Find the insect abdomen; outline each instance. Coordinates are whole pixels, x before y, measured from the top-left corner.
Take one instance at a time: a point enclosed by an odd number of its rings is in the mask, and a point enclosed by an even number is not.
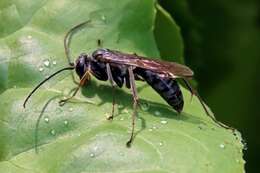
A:
[[[149,70],[138,68],[136,68],[135,71],[138,75],[142,76],[142,77],[160,96],[179,113],[182,111],[184,103],[183,98],[183,96],[179,86],[176,80],[169,78],[163,78],[161,77],[157,74]]]

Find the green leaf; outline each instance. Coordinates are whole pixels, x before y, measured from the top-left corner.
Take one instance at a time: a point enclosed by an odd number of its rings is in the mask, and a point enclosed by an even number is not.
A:
[[[20,1],[0,3],[1,10],[0,17],[7,25],[2,27],[0,45],[0,74],[1,81],[0,85],[2,93],[0,97],[0,172],[92,172],[243,172],[244,162],[242,158],[242,151],[243,147],[239,133],[235,136],[229,131],[218,126],[207,117],[196,97],[190,102],[190,94],[182,87],[186,104],[180,116],[148,86],[141,82],[137,82],[138,94],[141,100],[141,107],[138,111],[139,116],[136,122],[136,137],[131,148],[125,146],[131,128],[132,98],[128,89],[116,89],[116,118],[112,121],[107,121],[106,117],[112,110],[112,95],[111,88],[107,82],[100,82],[93,78],[89,84],[81,90],[73,100],[61,107],[57,103],[63,96],[67,96],[76,85],[72,82],[70,73],[65,73],[47,82],[29,101],[26,109],[22,108],[23,101],[27,95],[37,83],[62,67],[67,66],[67,61],[64,56],[63,37],[70,28],[83,21],[91,19],[91,24],[74,35],[71,45],[72,55],[76,58],[82,52],[91,52],[97,48],[97,39],[101,39],[104,47],[115,49],[125,52],[131,52],[150,57],[159,57],[153,33],[156,12],[153,1],[146,1],[130,0],[120,1],[112,0],[106,3],[100,0],[55,1],[45,1],[33,2],[27,1]],[[165,22],[177,28],[173,20],[161,13],[160,20],[170,20]],[[173,47],[181,54],[181,41]],[[37,139],[39,153],[35,154],[35,135]]]
[[[184,63],[183,52],[183,41],[181,37],[180,29],[173,20],[168,12],[164,10],[161,6],[157,5],[157,14],[155,24],[155,29],[154,31],[155,37],[160,54],[162,58],[163,59],[167,61],[171,61],[173,60],[180,63]]]

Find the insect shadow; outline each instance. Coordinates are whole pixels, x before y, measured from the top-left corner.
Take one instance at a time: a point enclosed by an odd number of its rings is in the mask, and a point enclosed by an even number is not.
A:
[[[204,124],[203,120],[190,114],[184,112],[180,113],[178,113],[171,108],[173,107],[168,106],[168,105],[156,102],[155,102],[141,98],[139,98],[140,103],[138,111],[137,110],[138,113],[143,112],[147,112],[151,115],[158,117],[164,118],[168,118],[178,120],[183,120],[190,123],[197,124]],[[89,98],[97,96],[102,100],[98,105],[98,106],[102,106],[104,104],[109,102],[111,105],[113,101],[111,96],[112,92],[111,86],[104,84],[99,84],[95,81],[93,80],[89,83],[90,84],[83,87],[82,86],[81,92],[84,97]],[[116,116],[120,116],[126,108],[132,110],[132,106],[128,103],[132,101],[131,98],[131,94],[125,91],[120,88],[115,88],[115,98],[117,114],[113,115],[116,117]],[[149,86],[147,85],[143,85],[139,87],[137,87],[138,92]],[[143,103],[144,103],[148,105],[148,109],[143,111],[141,107]],[[146,120],[145,119],[139,116],[138,117],[138,118],[142,118],[145,125]],[[156,112],[161,112],[157,115]],[[145,129],[146,128],[146,124],[143,128]]]
[[[38,148],[39,144],[38,142],[38,138],[40,123],[44,114],[46,111],[48,106],[52,101],[57,100],[57,99],[63,97],[60,95],[56,95],[58,96],[55,96],[49,99],[44,105],[41,111],[39,116],[38,117],[35,125],[34,138],[34,145],[35,153],[39,154],[38,153]]]
[[[192,115],[183,112],[180,114],[173,110],[170,106],[156,102],[144,99],[140,99],[140,104],[146,103],[148,106],[147,110],[142,110],[139,105],[138,113],[143,112],[148,112],[149,114],[157,117],[173,119],[194,124],[206,124],[202,120]],[[104,84],[99,84],[93,80],[88,85],[84,86],[81,90],[82,95],[87,98],[92,98],[96,96],[100,97],[101,102],[96,105],[101,106],[107,103],[112,104],[111,90],[111,86]],[[114,117],[121,115],[126,108],[132,110],[132,106],[129,106],[129,102],[131,102],[131,94],[126,92],[119,88],[115,88],[116,102],[116,108],[117,112]],[[58,95],[49,99],[44,105],[38,117],[35,125],[34,140],[34,148],[36,153],[40,153],[38,149],[41,144],[39,142],[39,135],[40,123],[45,114],[48,107],[52,102],[61,99],[64,95]],[[141,120],[141,126],[140,130],[136,131],[135,136],[137,135],[147,128],[146,119],[140,116],[137,117]],[[137,87],[138,93],[144,89],[150,86],[144,85]],[[70,100],[69,102],[75,104],[82,103],[83,101]],[[72,88],[69,93],[70,94],[74,92],[76,88]],[[160,112],[160,114],[155,114],[156,110]],[[92,104],[89,102],[83,102],[85,103]],[[136,114],[139,115],[141,114]]]

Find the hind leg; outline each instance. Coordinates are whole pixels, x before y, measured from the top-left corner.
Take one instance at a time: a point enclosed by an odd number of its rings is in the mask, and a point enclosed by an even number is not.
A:
[[[192,87],[189,82],[185,79],[182,79],[188,89],[191,93],[193,95],[197,96],[198,99],[207,115],[216,123],[220,126],[226,129],[230,129],[230,130],[234,131],[236,130],[232,127],[230,127],[222,123],[217,120],[216,119],[214,116],[215,115],[211,115],[208,110],[205,104],[202,99],[199,95],[197,91],[194,89]]]
[[[137,111],[138,99],[139,101],[137,94],[137,90],[136,88],[134,75],[133,71],[133,67],[130,66],[128,69],[129,75],[130,83],[133,99],[133,105],[132,122],[132,126],[130,138],[127,142],[127,144],[126,142],[127,147],[131,147],[132,142],[134,138],[135,121],[137,115]]]

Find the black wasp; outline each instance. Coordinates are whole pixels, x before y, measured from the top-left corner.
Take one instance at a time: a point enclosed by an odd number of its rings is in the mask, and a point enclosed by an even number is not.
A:
[[[106,81],[108,80],[111,84],[113,89],[117,86],[121,88],[124,85],[132,91],[133,101],[132,126],[131,135],[126,146],[130,146],[132,142],[134,134],[135,120],[137,112],[138,101],[137,88],[136,90],[135,80],[139,80],[147,82],[161,97],[179,113],[182,111],[184,103],[183,96],[179,86],[176,80],[178,78],[182,79],[184,83],[191,93],[197,96],[208,116],[221,126],[226,128],[233,129],[217,121],[214,117],[210,115],[206,107],[196,91],[192,88],[187,79],[190,79],[193,75],[193,71],[186,66],[176,63],[150,59],[133,54],[128,54],[113,50],[105,49],[99,49],[90,54],[81,54],[74,63],[71,60],[69,54],[69,46],[71,34],[82,26],[90,22],[91,21],[86,21],[72,28],[66,35],[64,41],[65,52],[70,66],[59,70],[44,80],[36,86],[26,98],[23,105],[25,107],[27,101],[36,90],[49,79],[63,71],[68,70],[75,70],[80,79],[77,89],[74,92],[70,97],[60,101],[61,105],[76,95],[76,94],[81,87],[89,82],[91,74],[99,80]],[[112,113],[109,119],[113,119],[115,99],[113,93],[113,104]]]

